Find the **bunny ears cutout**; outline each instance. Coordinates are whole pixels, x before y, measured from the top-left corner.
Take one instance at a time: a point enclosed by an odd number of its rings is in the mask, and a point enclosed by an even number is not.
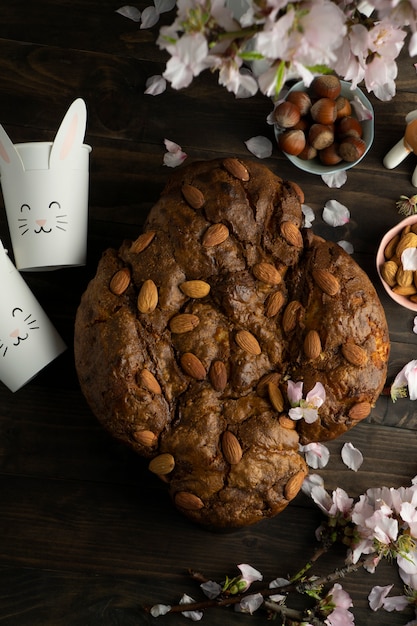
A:
[[[83,99],[78,98],[71,104],[60,125],[53,142],[49,157],[49,169],[54,170],[64,167],[71,166],[77,155],[77,151],[83,146],[87,117],[86,105]],[[23,171],[26,169],[21,157],[6,132],[2,125],[0,125],[0,171],[2,174],[10,168],[17,168]]]

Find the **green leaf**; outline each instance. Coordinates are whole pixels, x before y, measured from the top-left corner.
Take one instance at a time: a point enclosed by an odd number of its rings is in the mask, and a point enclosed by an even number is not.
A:
[[[306,66],[308,70],[315,74],[332,74],[333,70],[328,67],[329,66],[319,64],[318,65],[308,66]]]
[[[275,87],[275,94],[278,96],[283,86],[286,73],[285,70],[285,63],[282,59],[279,64],[276,72]]]
[[[239,57],[246,61],[259,60],[263,59],[264,57],[262,54],[254,51],[249,51],[245,52],[241,52],[239,53]]]

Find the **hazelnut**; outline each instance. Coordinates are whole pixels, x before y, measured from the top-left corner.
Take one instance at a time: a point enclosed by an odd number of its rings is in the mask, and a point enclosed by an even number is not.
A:
[[[299,130],[289,129],[279,134],[278,139],[278,143],[281,150],[289,154],[296,156],[304,149],[306,141],[305,135],[303,131]]]
[[[339,96],[336,100],[337,119],[339,119],[345,116],[350,116],[352,111],[351,105],[349,100],[345,97],[343,96]]]
[[[366,145],[364,141],[360,137],[349,136],[344,139],[340,144],[339,152],[343,159],[348,162],[354,162],[360,158],[364,153],[366,149]]]
[[[355,118],[351,116],[347,116],[342,118],[338,121],[337,128],[337,134],[340,139],[342,139],[349,136],[362,137],[363,131],[361,123]]]
[[[315,123],[310,128],[308,135],[308,140],[311,145],[318,150],[321,150],[331,145],[334,141],[334,132],[331,126]]]
[[[288,101],[284,101],[279,104],[274,111],[274,115],[276,122],[280,127],[285,128],[290,128],[297,124],[300,119],[300,112],[296,105]]]
[[[296,124],[291,128],[295,129],[299,129],[305,131],[303,132],[307,131],[311,122],[305,117],[301,117],[297,124]]]
[[[334,75],[322,75],[314,78],[311,84],[311,88],[317,96],[330,98],[335,100],[339,96],[341,92],[341,83],[338,77]]]
[[[336,121],[337,112],[336,105],[335,101],[329,98],[321,98],[312,105],[310,112],[313,121],[317,122],[321,124],[331,124]]]
[[[339,143],[332,143],[331,145],[319,151],[319,156],[320,160],[323,165],[335,165],[341,162],[342,158],[339,152]]]
[[[318,153],[317,149],[313,147],[310,143],[306,142],[304,149],[297,155],[300,159],[306,160],[310,160],[315,158],[318,154]]]
[[[302,91],[294,91],[289,93],[286,100],[297,106],[301,116],[305,116],[309,111],[311,107],[311,100],[309,96],[306,92]]]

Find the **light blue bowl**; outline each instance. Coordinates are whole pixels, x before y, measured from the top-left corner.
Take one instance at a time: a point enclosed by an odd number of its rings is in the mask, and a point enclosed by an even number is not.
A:
[[[288,159],[298,168],[306,172],[318,175],[330,174],[352,168],[360,162],[365,156],[369,150],[374,140],[374,113],[372,105],[368,99],[359,88],[351,90],[351,83],[345,81],[341,81],[341,95],[350,100],[357,96],[368,110],[372,113],[372,119],[362,121],[363,137],[362,137],[366,144],[366,149],[363,155],[357,160],[353,162],[349,162],[343,161],[336,165],[327,166],[322,164],[318,157],[310,160],[305,160],[293,155],[283,152]],[[288,93],[295,91],[308,91],[301,80],[291,88]],[[282,130],[278,125],[274,125],[275,138],[277,139]]]

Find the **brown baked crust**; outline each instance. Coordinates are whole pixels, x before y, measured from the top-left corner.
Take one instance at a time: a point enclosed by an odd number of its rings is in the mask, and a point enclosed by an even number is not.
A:
[[[299,443],[330,439],[340,435],[368,414],[384,385],[389,348],[388,332],[384,312],[369,278],[341,247],[314,236],[310,230],[303,230],[299,189],[257,162],[231,160],[197,162],[174,174],[149,215],[144,230],[149,244],[141,251],[143,238],[124,242],[119,251],[107,250],[81,301],[75,323],[75,360],[81,388],[93,412],[111,434],[151,460],[150,468],[164,477],[176,506],[196,522],[215,527],[240,527],[270,517],[281,511],[298,492],[308,468],[298,452]],[[304,396],[318,380],[325,386],[327,397],[314,424],[288,420],[287,379],[304,382]],[[185,281],[202,281],[211,287],[205,297],[190,297],[181,291]],[[303,347],[306,333],[316,329],[321,341],[320,355],[310,358]],[[150,290],[150,312],[140,312],[137,298],[146,280],[156,286]],[[278,388],[282,392],[284,407],[274,406],[270,393]],[[283,303],[277,312],[272,311],[271,296],[280,291]],[[207,242],[207,230],[215,224],[224,225]],[[112,279],[121,270],[125,273],[117,286],[110,288]],[[349,353],[341,351],[345,343],[354,347]],[[268,391],[268,379],[274,386]]]

